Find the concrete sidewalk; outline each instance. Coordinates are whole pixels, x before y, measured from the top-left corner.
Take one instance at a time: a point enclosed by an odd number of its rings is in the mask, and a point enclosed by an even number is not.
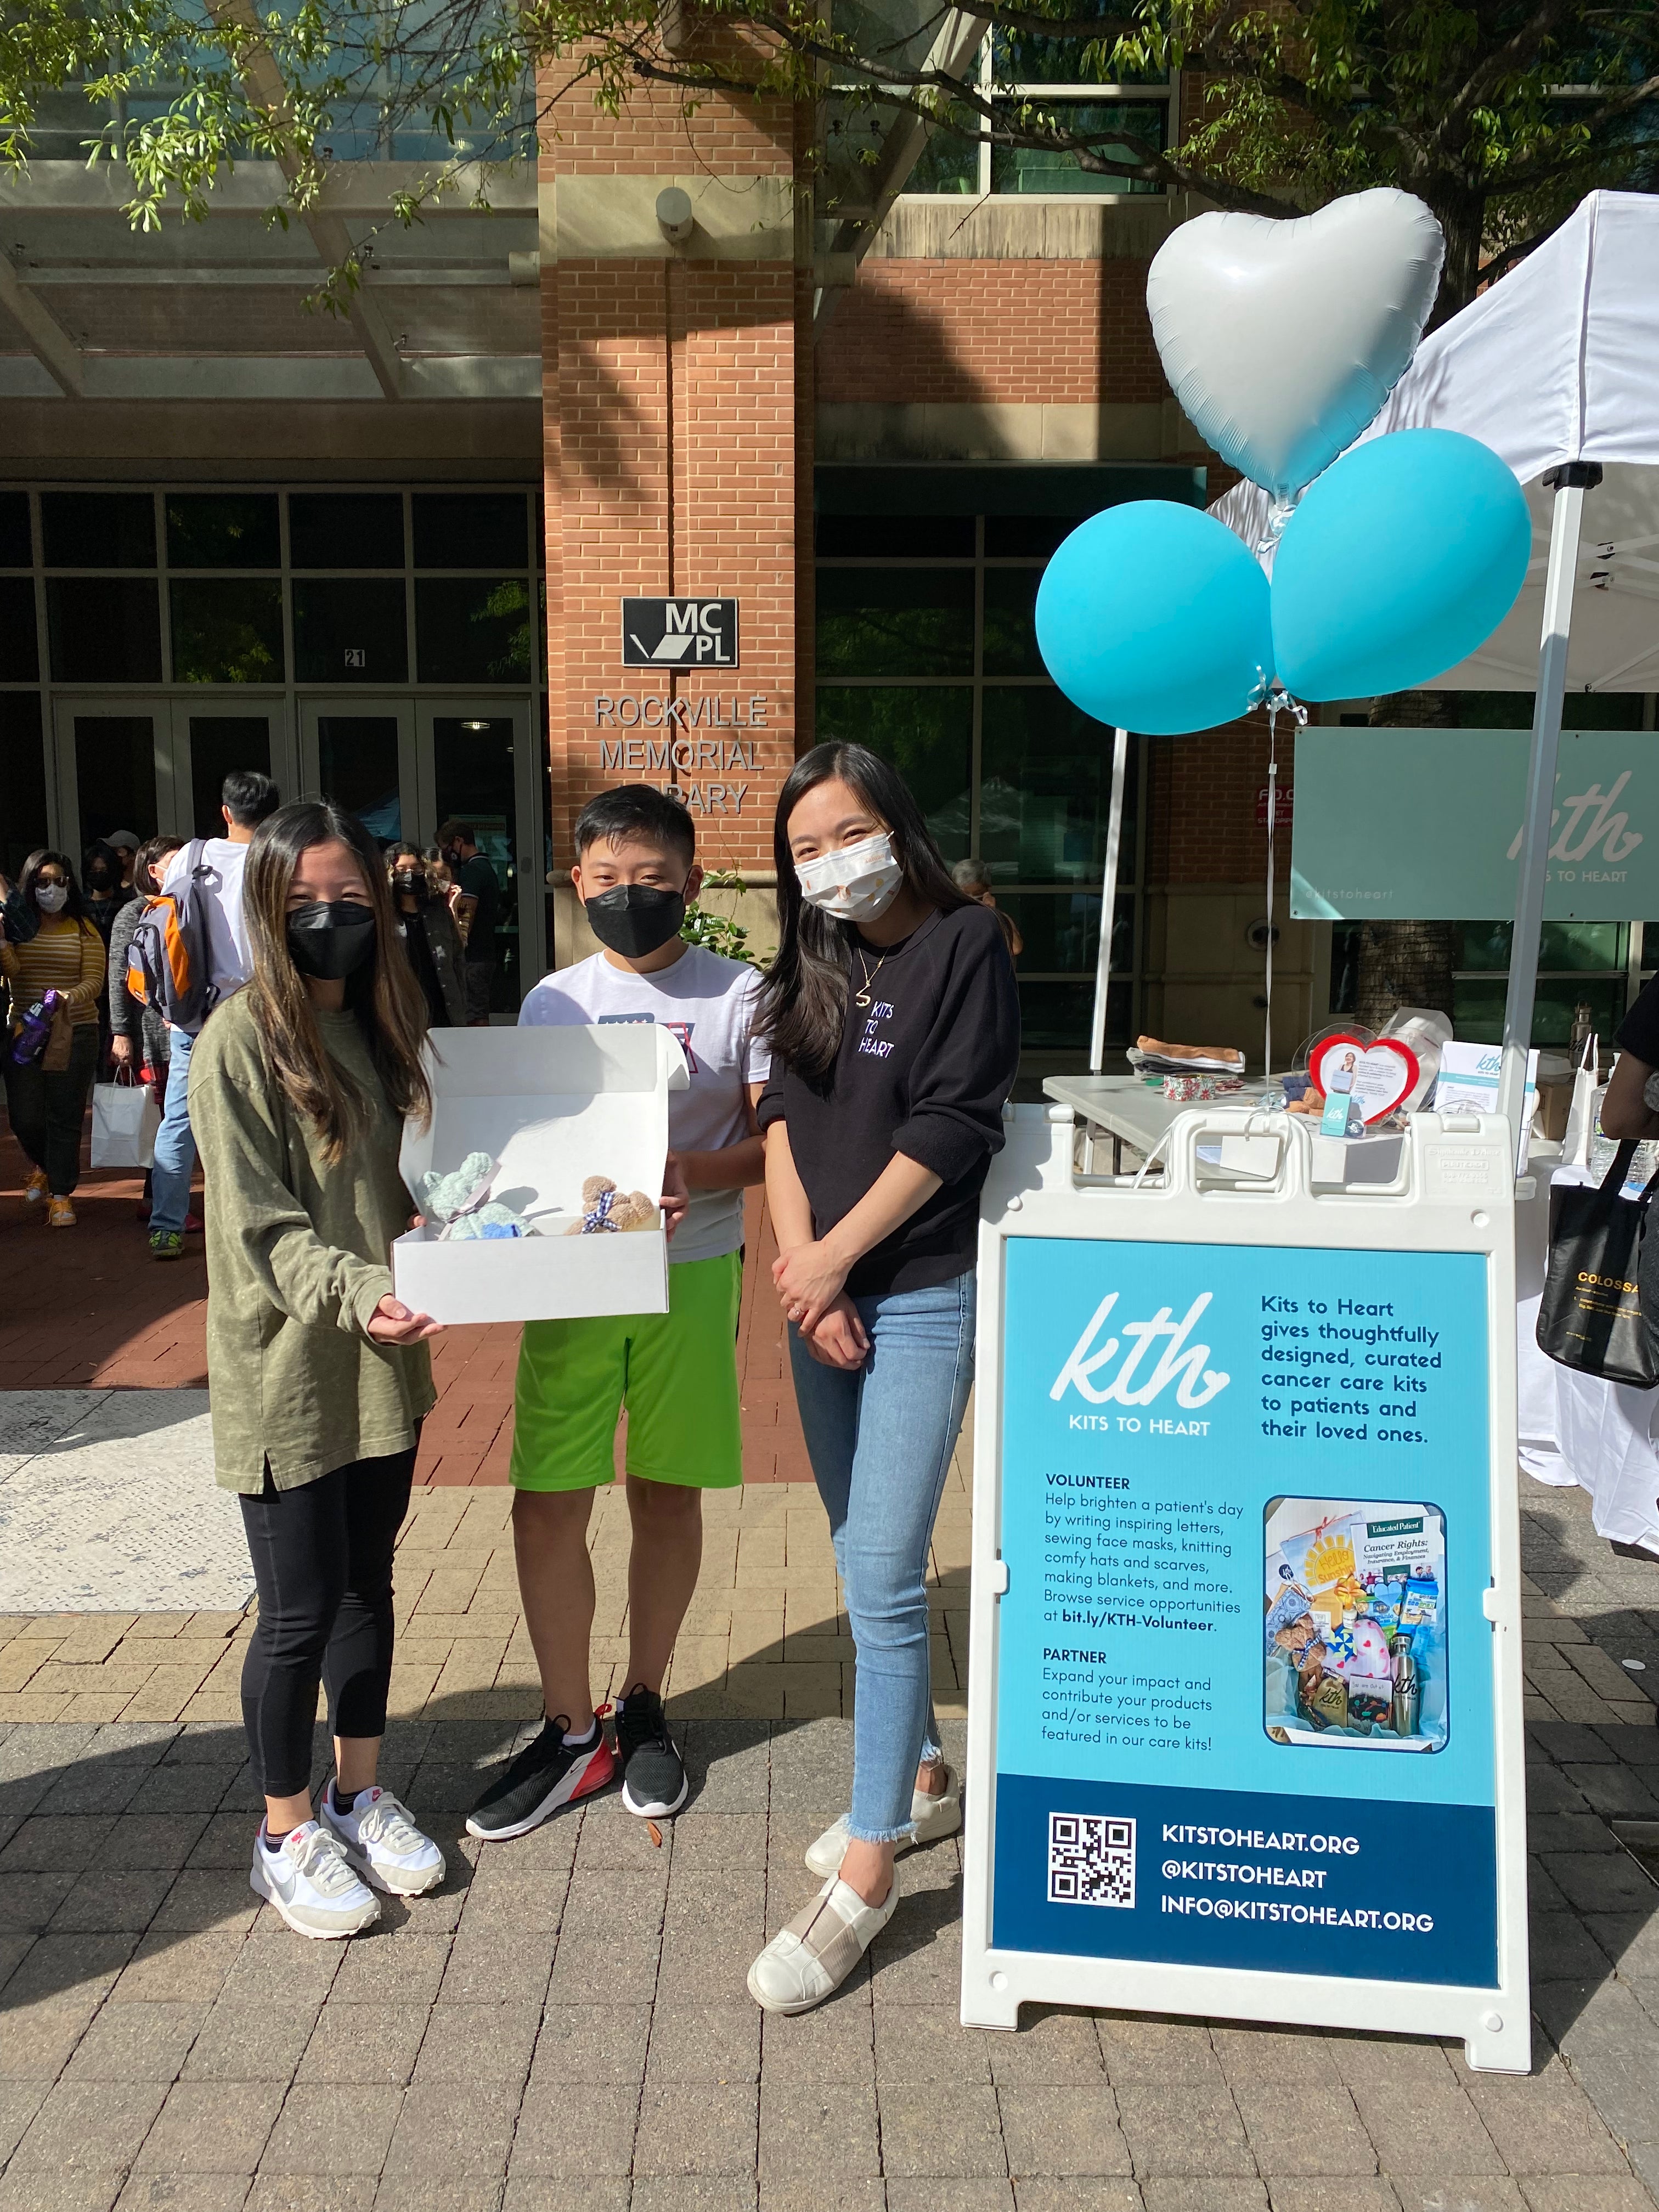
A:
[[[1100,2014],[1030,2014],[1011,2037],[957,2024],[960,1852],[953,1842],[900,1862],[903,1903],[865,1972],[816,2014],[763,2022],[743,1988],[754,1951],[813,1887],[799,1854],[847,1797],[851,1657],[821,1512],[811,1491],[781,1485],[711,1502],[708,1559],[669,1690],[696,1780],[693,1801],[657,1846],[611,1796],[513,1845],[478,1846],[459,1832],[483,1770],[532,1722],[538,1698],[515,1602],[503,1493],[475,1488],[420,1492],[400,1553],[401,1650],[387,1775],[450,1851],[449,1881],[348,1948],[302,1943],[255,1904],[245,1872],[256,1813],[235,1713],[243,1623],[236,1616],[10,1620],[1,1657],[8,1722],[0,1756],[0,2212],[1652,2212],[1659,2149],[1659,1890],[1608,1826],[1620,1814],[1659,1818],[1659,1729],[1638,1685],[1572,1614],[1574,1586],[1599,1620],[1610,1595],[1579,1500],[1528,1493],[1528,1553],[1558,1595],[1528,1585],[1531,1737],[1537,2063],[1531,2080],[1474,2075],[1439,2043]],[[952,1749],[960,1747],[969,1497],[954,1469],[934,1553],[935,1675]],[[625,1503],[611,1492],[595,1518],[603,1662],[615,1664],[624,1626]]]

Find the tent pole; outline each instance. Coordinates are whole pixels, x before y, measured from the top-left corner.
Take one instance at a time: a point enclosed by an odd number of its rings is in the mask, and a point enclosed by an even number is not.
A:
[[[1498,1109],[1511,1122],[1518,1156],[1554,806],[1554,794],[1584,491],[1602,481],[1600,464],[1580,461],[1562,465],[1542,479],[1554,493],[1538,676],[1504,1025]]]
[[[1103,901],[1091,1038],[1089,1072],[1097,1074],[1102,1073],[1104,1055],[1112,941],[1127,769],[1127,730],[1121,727],[1115,729],[1112,777],[1103,886]]]

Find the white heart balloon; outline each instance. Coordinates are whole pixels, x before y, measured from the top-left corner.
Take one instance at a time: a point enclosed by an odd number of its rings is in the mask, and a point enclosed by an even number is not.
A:
[[[1345,450],[1373,419],[1412,358],[1437,295],[1445,246],[1439,223],[1422,200],[1385,187],[1341,198],[1308,217],[1276,220],[1237,212],[1210,212],[1176,228],[1149,268],[1146,295],[1155,342],[1169,382],[1190,422],[1223,459],[1282,501],[1290,500]]]

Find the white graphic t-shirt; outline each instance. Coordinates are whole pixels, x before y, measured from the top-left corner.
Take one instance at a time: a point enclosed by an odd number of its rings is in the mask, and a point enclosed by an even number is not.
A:
[[[749,1133],[748,1085],[765,1082],[770,1069],[769,1051],[751,1035],[760,980],[757,971],[701,947],[690,946],[671,967],[647,975],[615,965],[601,952],[543,979],[526,994],[518,1018],[525,1025],[602,1025],[613,1023],[655,1022],[671,1029],[684,1050],[690,1079],[689,1089],[669,1096],[669,1143],[675,1151],[714,1151],[739,1141]],[[686,1216],[668,1249],[671,1262],[687,1263],[736,1251],[744,1241],[743,1191],[693,1190]]]

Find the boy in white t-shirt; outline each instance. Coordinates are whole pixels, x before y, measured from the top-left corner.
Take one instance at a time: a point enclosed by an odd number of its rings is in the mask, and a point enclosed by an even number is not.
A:
[[[701,1565],[702,1489],[737,1486],[743,1479],[735,1342],[741,1284],[744,1188],[763,1182],[763,1155],[755,1112],[770,1060],[752,1033],[759,974],[680,938],[680,926],[702,882],[690,817],[676,799],[645,786],[617,787],[592,799],[575,824],[574,880],[602,951],[539,982],[526,997],[519,1019],[526,1025],[658,1022],[672,1029],[685,1051],[690,1087],[671,1096],[665,1198],[671,1218],[669,1313],[526,1323],[518,1370],[512,1463],[515,1547],[522,1603],[542,1678],[545,1725],[479,1801],[466,1825],[480,1838],[516,1837],[623,1773],[623,1803],[640,1817],[667,1817],[685,1802],[687,1777],[664,1717],[661,1685]],[[615,1426],[628,1408],[627,1490],[631,1518],[627,1692],[617,1704],[614,1753],[592,1705],[588,1654],[595,1599],[586,1535],[594,1489],[612,1482]]]

